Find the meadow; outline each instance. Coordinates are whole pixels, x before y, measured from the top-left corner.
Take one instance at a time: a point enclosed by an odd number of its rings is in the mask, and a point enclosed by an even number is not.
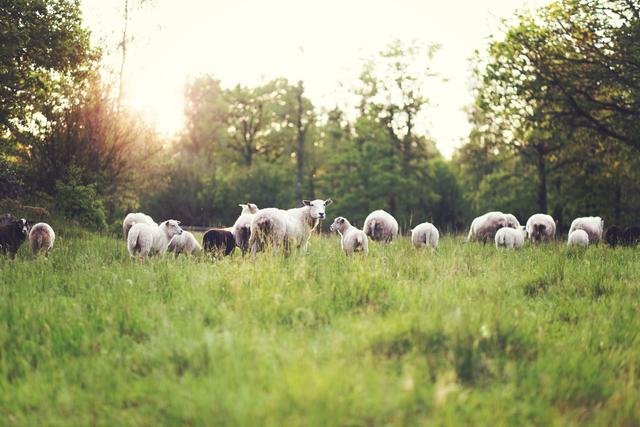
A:
[[[492,245],[467,244],[462,237],[443,236],[438,252],[414,251],[406,237],[391,245],[370,244],[370,257],[348,259],[339,251],[337,236],[313,236],[309,252],[285,257],[267,252],[249,260],[238,255],[215,261],[206,257],[156,258],[142,266],[130,261],[123,239],[69,229],[61,231],[49,259],[32,257],[24,244],[15,261],[0,259],[0,425],[426,425],[640,425],[640,250],[600,247],[569,251],[562,242],[510,252],[496,250]]]

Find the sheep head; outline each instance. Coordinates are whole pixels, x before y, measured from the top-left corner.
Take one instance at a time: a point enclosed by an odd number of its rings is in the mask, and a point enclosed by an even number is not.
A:
[[[331,204],[332,204],[332,200],[330,199],[325,200],[317,199],[312,201],[307,200],[303,200],[303,205],[309,207],[309,213],[312,219],[325,219],[325,208]]]

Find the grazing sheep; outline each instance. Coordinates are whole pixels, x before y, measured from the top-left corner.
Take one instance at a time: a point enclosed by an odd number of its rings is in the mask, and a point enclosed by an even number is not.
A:
[[[31,244],[33,255],[39,255],[44,251],[46,257],[53,246],[55,239],[55,232],[49,224],[40,222],[34,225],[29,232],[29,240]]]
[[[343,217],[336,217],[330,228],[331,231],[337,231],[341,236],[342,247],[346,255],[349,256],[356,252],[363,252],[366,256],[368,253],[368,239],[365,233],[361,230],[351,225],[347,219]]]
[[[577,229],[569,234],[567,245],[570,246],[576,246],[587,247],[589,244],[589,234],[585,230]]]
[[[533,215],[527,220],[526,229],[530,239],[535,242],[548,241],[555,239],[556,229],[556,224],[554,220],[550,215],[539,213]]]
[[[411,236],[412,242],[415,247],[430,247],[433,249],[437,249],[439,238],[439,232],[435,226],[429,222],[425,222],[420,224],[413,228]]]
[[[257,205],[251,203],[238,205],[243,208],[241,214],[232,227],[232,232],[234,236],[235,242],[242,252],[242,256],[244,256],[249,247],[249,242],[251,231],[251,223],[254,216],[259,210]]]
[[[27,220],[23,219],[15,219],[10,222],[0,225],[0,253],[7,254],[10,259],[14,258],[20,246],[27,238],[29,229]]]
[[[383,210],[375,210],[368,215],[365,220],[363,229],[367,235],[374,241],[383,242],[391,242],[397,238],[399,228],[396,219],[391,215]]]
[[[136,258],[136,253],[140,252],[140,261],[144,262],[145,258],[153,252],[164,254],[168,247],[169,243],[174,236],[182,234],[183,230],[179,226],[180,222],[175,220],[167,220],[158,225],[152,225],[144,223],[137,223],[133,225],[129,231],[127,240],[129,252],[132,258]]]
[[[236,241],[232,231],[228,229],[213,228],[208,230],[203,236],[203,246],[205,251],[216,256],[222,254],[226,256],[230,255],[236,247]]]
[[[605,232],[603,239],[609,246],[614,247],[619,244],[623,244],[623,236],[622,229],[614,225],[615,226],[608,227]]]
[[[494,212],[489,212],[481,216],[477,217],[472,221],[467,239],[469,241],[481,241],[485,244],[488,239],[494,238],[496,231],[507,226],[507,217],[502,212],[496,211]]]
[[[501,247],[504,247],[508,249],[519,249],[523,247],[527,235],[526,226],[520,226],[516,228],[505,227],[498,230],[495,235],[495,244],[497,250]]]
[[[142,223],[150,225],[158,225],[150,216],[140,212],[137,213],[131,213],[127,214],[127,215],[123,221],[123,229],[124,239],[127,240],[128,233],[134,224],[138,223]]]
[[[588,243],[599,243],[602,238],[604,226],[604,221],[599,217],[582,217],[574,219],[572,223],[569,232],[569,236],[574,231],[579,229],[583,230],[587,233],[589,238]]]
[[[508,214],[504,214],[507,221],[507,227],[515,229],[520,227],[521,226],[518,220],[513,214],[507,213]]]
[[[252,255],[259,251],[264,250],[265,245],[270,244],[277,248],[282,245],[286,255],[291,245],[299,248],[303,245],[305,252],[308,248],[308,243],[311,233],[325,216],[325,209],[332,203],[331,199],[323,200],[317,199],[312,201],[303,200],[303,207],[284,210],[273,208],[261,209],[255,215],[251,224],[250,249]]]
[[[622,241],[624,245],[630,246],[634,246],[640,243],[640,226],[631,226],[626,228],[622,234]]]
[[[168,252],[174,252],[176,256],[182,253],[188,254],[192,254],[193,252],[201,250],[202,248],[195,238],[193,234],[183,229],[183,233],[174,236],[169,243],[168,248]]]

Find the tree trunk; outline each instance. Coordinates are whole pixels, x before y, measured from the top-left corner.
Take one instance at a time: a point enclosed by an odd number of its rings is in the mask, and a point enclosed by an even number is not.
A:
[[[117,105],[118,110],[122,109],[122,104],[124,93],[124,70],[126,58],[127,50],[127,39],[129,7],[129,1],[125,0],[124,7],[124,26],[122,34],[121,46],[122,52],[122,57],[120,66],[119,77],[119,89]]]
[[[296,119],[297,135],[297,141],[296,160],[297,164],[296,173],[296,196],[299,202],[303,199],[302,188],[304,161],[304,144],[306,129],[302,122],[304,106],[302,96],[304,90],[302,81],[298,81],[297,102],[297,115]]]
[[[547,213],[547,181],[546,162],[544,149],[540,147],[537,148],[538,160],[538,201],[539,211],[542,213]]]

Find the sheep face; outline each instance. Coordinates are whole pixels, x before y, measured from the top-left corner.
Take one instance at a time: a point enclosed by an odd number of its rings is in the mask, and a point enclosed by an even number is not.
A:
[[[323,200],[317,199],[312,201],[307,200],[303,200],[303,205],[310,207],[309,211],[310,215],[313,219],[325,219],[325,208],[332,203],[332,199]]]
[[[337,231],[341,233],[349,226],[349,222],[343,217],[337,217],[331,225],[330,228],[331,231]]]
[[[183,231],[180,226],[179,227],[180,222],[175,220],[168,220],[163,223],[163,225],[169,238],[171,238],[176,235],[180,235],[184,232]]]
[[[16,228],[20,230],[21,235],[26,237],[28,234],[29,228],[28,223],[24,218],[16,221],[15,222]]]

